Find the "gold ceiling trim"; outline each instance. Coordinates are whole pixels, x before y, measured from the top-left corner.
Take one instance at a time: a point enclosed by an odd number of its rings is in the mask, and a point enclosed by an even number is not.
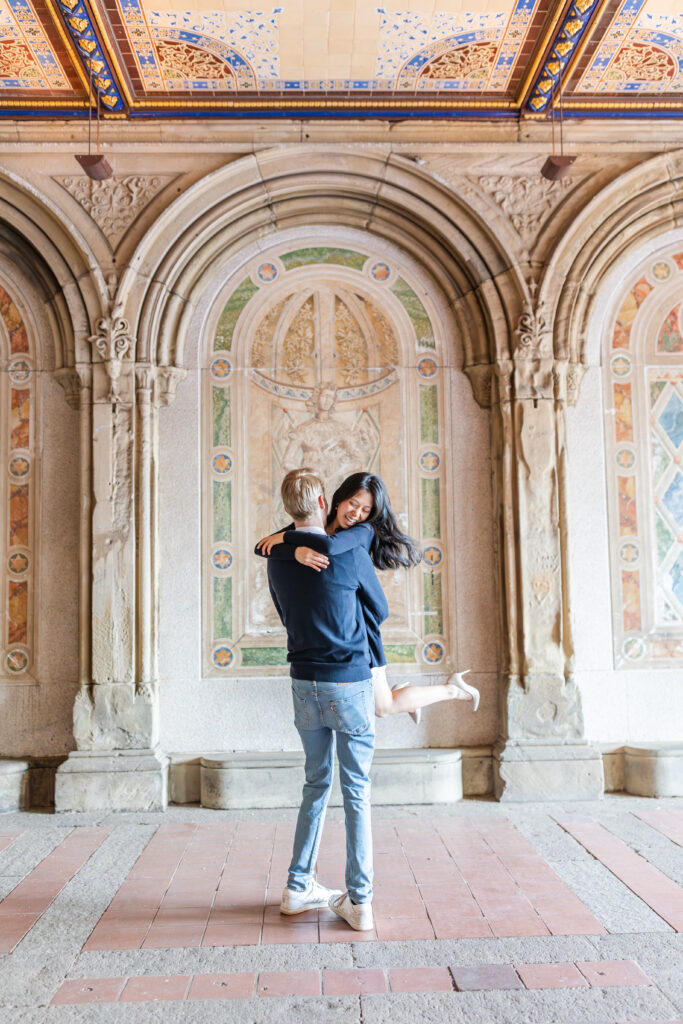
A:
[[[89,81],[77,52],[74,44],[70,36],[64,27],[60,12],[55,7],[53,0],[45,0],[45,3],[58,33],[64,44],[71,59],[72,65],[86,92],[89,92]]]
[[[211,108],[222,109],[332,109],[430,109],[517,109],[517,105],[514,101],[498,100],[447,101],[443,100],[404,100],[388,99],[384,100],[340,99],[312,99],[287,97],[280,99],[254,99],[208,100],[199,98],[183,100],[137,100],[132,105],[132,109],[148,108],[159,109]]]
[[[567,84],[571,79],[577,64],[590,41],[594,38],[594,30],[598,24],[611,0],[603,0],[596,8],[578,46],[574,52],[562,77],[564,85],[565,97]],[[556,107],[560,104],[557,96],[550,102]],[[563,98],[563,105],[566,106],[566,100]]]
[[[563,15],[566,4],[560,3],[546,32],[536,51],[536,55],[527,71],[517,92],[515,100],[516,104],[521,107],[528,91],[539,67],[542,63],[543,57],[550,42],[554,38],[558,23]]]
[[[647,109],[655,113],[662,109],[669,109],[683,111],[683,101],[630,101],[607,101],[599,102],[595,101],[563,100],[563,109],[598,109],[606,113],[614,109]]]
[[[127,74],[120,64],[117,55],[113,49],[108,31],[102,20],[98,7],[97,0],[95,0],[87,5],[91,12],[97,25],[104,50],[116,75],[117,80],[126,102],[129,106],[133,105],[134,101],[133,97],[129,91],[127,85]]]
[[[88,100],[76,99],[70,101],[64,100],[41,100],[19,99],[14,100],[10,99],[0,98],[0,109],[8,108],[47,109],[53,110],[57,108],[71,109],[76,108],[88,109]]]

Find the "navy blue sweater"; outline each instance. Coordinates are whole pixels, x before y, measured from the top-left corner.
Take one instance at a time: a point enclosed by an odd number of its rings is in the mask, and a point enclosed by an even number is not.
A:
[[[329,568],[319,573],[294,561],[272,558],[268,559],[268,576],[271,595],[288,636],[288,657],[292,677],[325,681],[349,682],[369,678],[371,662],[363,609],[368,609],[377,623],[383,622],[388,613],[386,599],[377,579],[370,557],[362,545],[331,557]]]

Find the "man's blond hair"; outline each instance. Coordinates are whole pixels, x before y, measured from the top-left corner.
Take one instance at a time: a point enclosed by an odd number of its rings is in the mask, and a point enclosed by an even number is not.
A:
[[[282,481],[281,490],[282,501],[286,511],[295,521],[306,521],[312,518],[317,513],[319,506],[318,498],[324,495],[324,489],[321,479],[309,468],[300,468],[288,472]]]

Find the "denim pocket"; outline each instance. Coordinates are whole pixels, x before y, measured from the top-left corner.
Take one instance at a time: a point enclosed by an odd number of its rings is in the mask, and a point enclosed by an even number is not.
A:
[[[292,685],[292,696],[294,712],[294,725],[299,729],[309,729],[311,717],[307,698],[298,692],[296,688]]]
[[[336,698],[330,701],[329,706],[336,722],[336,728],[340,731],[352,735],[357,735],[367,731],[370,723],[366,690],[362,690],[352,696],[345,698]]]

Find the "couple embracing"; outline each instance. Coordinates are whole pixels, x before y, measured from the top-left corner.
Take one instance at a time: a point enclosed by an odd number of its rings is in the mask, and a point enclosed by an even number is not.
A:
[[[293,853],[280,910],[287,915],[328,906],[356,930],[372,929],[372,846],[369,772],[374,751],[375,718],[406,711],[417,721],[422,707],[442,700],[473,699],[475,711],[480,694],[457,673],[440,686],[407,686],[390,690],[380,630],[389,610],[374,569],[409,567],[420,562],[421,554],[414,542],[399,529],[381,479],[373,474],[354,473],[335,491],[329,512],[321,480],[308,469],[297,469],[284,476],[281,492],[284,507],[294,526],[258,542],[256,552],[267,556],[270,593],[287,633],[295,722],[305,752],[305,784],[295,832]],[[315,879],[316,860],[332,781],[335,736],[346,825],[346,892],[327,889]]]

